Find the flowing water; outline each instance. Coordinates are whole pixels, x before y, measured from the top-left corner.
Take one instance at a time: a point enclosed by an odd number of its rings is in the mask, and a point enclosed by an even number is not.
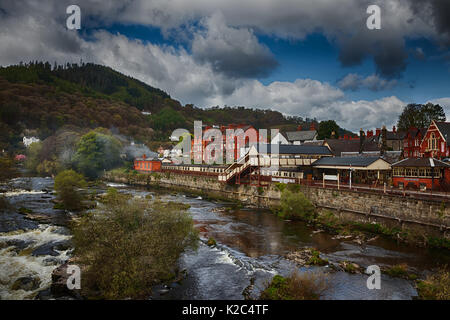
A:
[[[156,193],[163,200],[179,201],[191,205],[190,212],[202,239],[196,252],[185,252],[179,260],[180,268],[186,270],[186,277],[180,282],[154,288],[152,299],[243,299],[245,290],[251,298],[257,298],[266,285],[275,274],[288,275],[298,267],[283,257],[288,253],[307,246],[318,248],[329,261],[350,261],[365,267],[370,265],[389,266],[404,262],[420,275],[425,275],[440,264],[448,263],[449,256],[440,252],[399,245],[392,241],[379,237],[365,244],[337,239],[326,233],[320,232],[301,222],[283,221],[267,211],[251,209],[225,210],[229,204],[204,200],[200,198],[178,193]],[[66,261],[71,256],[70,235],[66,227],[73,214],[53,209],[53,181],[48,178],[17,178],[0,187],[13,208],[0,213],[0,299],[17,299],[32,298],[50,286],[52,270]],[[328,270],[330,285],[323,298],[328,299],[410,299],[417,295],[413,282],[382,275],[381,290],[369,290],[366,285],[367,275],[333,271],[328,267],[300,268],[300,272],[318,269]],[[140,189],[120,184],[108,184],[122,191],[140,197],[155,193],[151,190]],[[210,236],[217,241],[216,247],[209,247],[205,243]],[[32,209],[32,214],[20,213],[17,208]],[[103,193],[104,188],[89,191]],[[30,220],[32,215],[39,218]],[[26,285],[17,286],[18,282]]]

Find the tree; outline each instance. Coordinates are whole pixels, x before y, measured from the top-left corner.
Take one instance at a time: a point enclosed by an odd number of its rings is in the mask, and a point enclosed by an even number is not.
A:
[[[412,127],[417,128],[427,128],[430,124],[432,120],[439,121],[446,121],[445,113],[442,107],[438,104],[427,103],[426,105],[418,104],[408,104],[404,109],[398,120],[397,126],[399,130],[405,131]]]
[[[39,164],[40,164],[42,160],[41,158],[42,142],[35,142],[30,145],[29,146],[27,150],[27,157],[25,163],[25,168],[29,170],[30,172],[35,173],[37,172],[37,168]]]
[[[155,115],[151,117],[152,122],[154,129],[164,132],[169,130],[173,130],[184,126],[185,122],[184,117],[180,113],[173,109],[169,107],[165,107]]]
[[[81,219],[80,223],[74,230],[74,236],[75,254],[82,265],[86,267],[82,279],[82,292],[84,296],[95,298],[118,299],[131,298],[146,299],[151,293],[151,287],[162,280],[173,277],[180,254],[188,248],[196,248],[198,237],[191,217],[186,210],[188,206],[184,204],[172,202],[167,203],[133,198],[119,193],[112,188],[108,191],[103,203],[92,214]]]
[[[0,181],[3,181],[15,177],[20,174],[19,173],[16,167],[16,165],[12,159],[4,157],[0,157]]]
[[[301,220],[313,220],[315,216],[315,207],[311,202],[302,192],[298,191],[299,192],[292,191],[288,189],[283,190],[281,194],[280,209],[279,216],[284,219]]]
[[[98,132],[99,130],[95,131],[92,131],[81,137],[74,158],[74,163],[79,172],[90,178],[97,178],[102,170],[108,170],[113,168],[121,163],[120,155],[121,147],[121,143],[115,138],[113,136]]]
[[[77,210],[81,208],[81,203],[82,197],[80,192],[76,189],[86,187],[86,183],[83,176],[79,174],[72,170],[66,170],[62,171],[56,176],[54,184],[54,188],[57,193],[58,198],[62,201],[64,208],[70,210]]]
[[[321,121],[319,125],[318,132],[318,139],[322,140],[323,139],[327,138],[331,138],[333,131],[336,136],[337,136],[339,132],[340,127],[338,126],[334,120],[329,120],[325,121]]]

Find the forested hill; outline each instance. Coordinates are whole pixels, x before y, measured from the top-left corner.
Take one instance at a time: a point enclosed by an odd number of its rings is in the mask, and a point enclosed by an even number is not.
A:
[[[52,65],[47,62],[35,62],[0,68],[0,149],[20,145],[21,135],[31,132],[45,139],[64,127],[77,128],[81,130],[93,129],[97,127],[116,128],[122,134],[132,137],[136,140],[154,146],[160,142],[167,141],[172,131],[177,128],[185,128],[192,131],[194,120],[201,120],[206,124],[224,125],[231,123],[248,123],[258,128],[278,128],[282,130],[294,130],[299,125],[307,126],[315,120],[298,117],[286,117],[278,111],[233,107],[201,109],[191,105],[183,106],[164,91],[150,86],[140,81],[124,75],[108,67],[94,64],[80,64]],[[347,132],[339,128],[340,133]]]
[[[0,68],[0,76],[13,83],[23,83],[44,84],[53,86],[62,91],[69,93],[80,93],[85,96],[89,96],[97,98],[109,98],[129,104],[141,110],[153,112],[157,111],[164,105],[165,99],[170,99],[169,95],[160,89],[154,88],[140,81],[122,74],[108,67],[89,63],[80,65],[76,64],[56,65],[52,67],[50,63],[35,62],[24,65],[11,66],[6,68]]]

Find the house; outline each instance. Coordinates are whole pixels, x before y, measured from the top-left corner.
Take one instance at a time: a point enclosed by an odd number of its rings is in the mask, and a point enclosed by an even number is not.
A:
[[[428,128],[426,133],[420,145],[420,153],[425,157],[435,158],[440,160],[449,156],[450,154],[449,142],[450,136],[450,122],[437,122],[433,120]]]
[[[402,151],[403,149],[403,142],[406,135],[406,132],[401,131],[397,131],[395,126],[394,126],[392,131],[386,131],[386,140],[387,150],[396,151]]]
[[[211,159],[207,159],[210,157],[215,158],[214,150],[209,153],[206,149],[213,141],[213,139],[204,139],[206,131],[210,129],[215,129],[219,130],[222,136],[221,150],[224,160],[231,154],[233,161],[239,158],[248,152],[249,148],[252,144],[263,143],[267,142],[265,138],[260,135],[257,129],[250,125],[242,124],[231,124],[224,126],[204,126],[202,136],[199,140],[198,137],[194,137],[191,142],[191,157],[196,162],[210,162]],[[244,134],[242,138],[235,136],[230,139],[227,139],[227,131],[232,129],[236,135],[241,129]]]
[[[339,175],[339,180],[346,183],[350,183],[350,178],[353,183],[364,183],[369,184],[377,182],[387,182],[390,176],[391,170],[391,166],[389,162],[379,157],[356,157],[324,157],[313,163],[314,172],[314,176],[321,180],[323,175]]]
[[[23,139],[23,144],[28,148],[32,143],[39,142],[40,140],[39,138],[35,137],[31,137],[29,138],[24,136]]]
[[[420,145],[424,136],[425,136],[427,130],[428,129],[424,128],[419,129],[412,127],[406,132],[406,134],[403,141],[403,157],[408,158],[415,158],[420,157],[421,154],[420,149]]]
[[[356,139],[325,139],[324,146],[328,147],[335,157],[340,157],[344,155],[344,153],[358,153],[373,152],[380,151],[378,144],[372,140],[366,139],[362,139],[362,143],[360,138]]]
[[[385,126],[381,129],[377,127],[375,135],[367,135],[367,140],[376,142],[378,144],[379,148],[383,148],[384,138],[386,143],[384,151],[390,150],[391,151],[403,151],[404,139],[407,133],[403,131],[398,131],[394,125],[391,131],[387,130]],[[369,132],[372,133],[372,131]]]
[[[279,132],[272,138],[271,143],[272,144],[285,144],[285,145],[289,144],[289,142],[287,138],[280,132]]]
[[[161,162],[159,159],[155,158],[148,158],[144,153],[141,158],[135,158],[134,163],[134,170],[138,171],[149,172],[157,172],[161,171]]]
[[[427,189],[434,190],[448,190],[448,186],[450,186],[450,165],[434,158],[407,158],[391,165],[393,169],[392,175],[393,185],[402,189],[405,188],[419,189],[423,190]]]
[[[302,130],[301,126],[298,127],[297,131],[292,131],[286,132],[286,137],[289,143],[291,144],[298,145],[302,144],[307,141],[316,141],[318,136],[318,134],[315,128],[315,124],[313,123],[312,123],[309,130]]]

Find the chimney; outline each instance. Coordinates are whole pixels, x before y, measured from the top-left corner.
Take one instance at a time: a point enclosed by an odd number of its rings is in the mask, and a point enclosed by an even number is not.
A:
[[[387,149],[387,131],[386,126],[383,126],[381,136],[381,144],[380,153],[383,157],[384,156]]]
[[[331,136],[332,139],[335,139],[336,138],[336,134],[335,131],[332,131]]]
[[[344,140],[348,140],[348,135],[346,134],[344,134]]]
[[[362,128],[360,130],[360,138],[359,136],[360,142],[359,153],[362,154],[363,150],[363,148],[365,140],[365,134]]]
[[[393,133],[396,133],[396,126],[393,126],[393,130],[392,128]]]
[[[376,128],[376,136],[380,136],[381,132],[381,129],[380,128]]]
[[[142,156],[145,161],[146,158],[146,154],[142,154],[144,155]]]
[[[301,131],[302,130],[302,126],[300,124],[297,128],[297,131]]]
[[[317,129],[315,129],[315,124],[313,121],[310,126],[310,130],[312,131]]]

